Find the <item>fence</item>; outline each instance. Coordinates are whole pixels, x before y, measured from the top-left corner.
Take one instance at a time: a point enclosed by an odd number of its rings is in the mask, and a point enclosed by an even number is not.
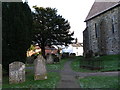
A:
[[[99,70],[103,68],[104,68],[103,65],[103,61],[101,59],[97,58],[83,58],[80,62],[80,68],[84,68],[92,70]]]

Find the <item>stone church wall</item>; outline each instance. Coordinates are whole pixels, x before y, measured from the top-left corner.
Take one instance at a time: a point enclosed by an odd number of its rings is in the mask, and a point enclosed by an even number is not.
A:
[[[86,22],[88,33],[89,40],[86,40],[90,43],[88,44],[89,46],[89,50],[91,50],[95,53],[106,54],[120,54],[120,7],[116,7],[112,9],[108,11],[107,11],[104,13]],[[82,36],[85,38],[85,35]]]

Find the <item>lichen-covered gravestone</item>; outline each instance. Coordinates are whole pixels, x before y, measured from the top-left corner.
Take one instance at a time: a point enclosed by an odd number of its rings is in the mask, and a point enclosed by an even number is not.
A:
[[[61,54],[58,54],[59,60],[61,60],[62,56]]]
[[[15,83],[20,83],[25,82],[25,64],[21,62],[14,62],[10,64],[9,65],[9,82],[10,84]]]
[[[2,87],[2,65],[0,63],[0,90]]]
[[[54,62],[53,58],[51,54],[50,53],[47,57],[47,64],[52,64]]]
[[[34,79],[37,80],[42,80],[47,79],[47,72],[46,67],[45,60],[42,55],[38,55],[34,62],[34,67],[35,65],[34,70],[34,74],[35,72]]]

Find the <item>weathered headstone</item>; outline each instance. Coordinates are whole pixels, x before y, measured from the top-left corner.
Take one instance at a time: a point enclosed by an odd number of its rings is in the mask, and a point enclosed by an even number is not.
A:
[[[47,64],[52,64],[54,62],[53,58],[51,54],[50,54],[48,55],[47,56]]]
[[[2,87],[2,65],[0,63],[0,90]]]
[[[61,54],[58,54],[59,60],[61,60],[62,56]]]
[[[9,65],[9,82],[10,84],[15,83],[20,83],[25,82],[25,64],[21,62],[14,62],[10,64]]]
[[[35,72],[34,79],[37,80],[42,80],[47,79],[47,72],[46,67],[45,60],[42,55],[38,55],[34,62],[34,67],[35,65],[34,70],[34,74]]]
[[[58,55],[54,55],[54,63],[55,63],[59,62],[59,58]]]

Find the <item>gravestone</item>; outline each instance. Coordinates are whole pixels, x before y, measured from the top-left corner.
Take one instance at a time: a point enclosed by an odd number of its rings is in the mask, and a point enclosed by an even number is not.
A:
[[[37,80],[42,80],[47,79],[47,72],[46,67],[45,60],[42,55],[38,55],[34,62],[34,67],[35,65],[34,70],[34,74],[35,72],[34,79]]]
[[[25,82],[25,64],[21,62],[14,62],[10,64],[9,65],[9,82],[10,84],[15,83],[20,83]]]
[[[53,58],[51,54],[50,54],[48,55],[47,56],[47,64],[52,64],[54,62]]]
[[[61,54],[58,54],[59,60],[61,60],[62,56]]]
[[[0,63],[0,88],[2,88],[2,65]]]
[[[55,63],[59,62],[59,58],[58,55],[54,55],[53,58],[54,56],[54,63]]]

